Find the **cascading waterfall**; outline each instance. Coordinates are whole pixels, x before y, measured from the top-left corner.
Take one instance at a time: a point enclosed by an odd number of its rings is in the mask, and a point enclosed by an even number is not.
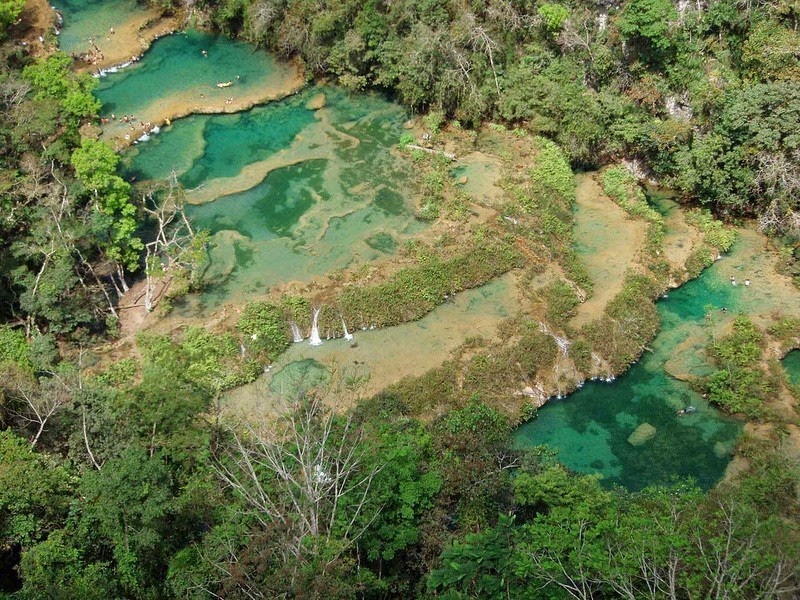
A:
[[[304,339],[299,327],[295,321],[291,321],[290,326],[293,337],[293,342],[296,343],[302,342]]]
[[[551,336],[554,340],[559,348],[563,356],[567,356],[570,344],[569,340],[563,337],[557,335],[551,332],[545,323],[540,322],[540,331],[546,334]]]
[[[315,307],[313,311],[312,327],[309,342],[310,346],[319,346],[323,343],[320,337],[318,326],[318,317],[322,307]]]
[[[343,317],[342,315],[341,319],[344,335],[344,339],[348,341],[354,340],[353,339],[353,334],[349,333],[345,322]]]

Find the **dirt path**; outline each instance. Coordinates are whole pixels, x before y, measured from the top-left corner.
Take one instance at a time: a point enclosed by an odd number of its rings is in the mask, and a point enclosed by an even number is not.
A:
[[[592,174],[577,175],[577,199],[578,209],[575,215],[575,237],[578,244],[589,251],[581,253],[594,285],[594,295],[580,306],[571,323],[576,327],[580,327],[600,317],[606,306],[622,289],[626,271],[640,268],[636,259],[645,242],[646,224],[642,221],[632,219],[616,203],[603,193],[600,185]]]

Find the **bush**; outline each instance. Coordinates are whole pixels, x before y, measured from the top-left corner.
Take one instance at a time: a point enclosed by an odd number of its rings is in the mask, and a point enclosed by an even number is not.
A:
[[[576,309],[580,302],[573,288],[566,282],[562,280],[556,280],[541,290],[541,294],[547,305],[546,315],[548,322],[561,327],[565,326],[568,320],[576,314]]]
[[[690,209],[686,214],[686,218],[687,222],[701,230],[705,235],[705,243],[719,251],[727,252],[735,241],[736,237],[735,230],[727,227],[720,221],[715,219],[709,211],[705,209]]]
[[[709,399],[731,413],[742,413],[751,418],[758,418],[762,415],[763,402],[772,387],[765,372],[758,364],[762,356],[763,333],[746,317],[738,316],[734,321],[732,333],[720,340],[709,349],[708,353],[717,366],[721,368],[710,376],[706,381]]]
[[[291,344],[290,332],[284,316],[284,310],[274,304],[264,301],[248,303],[237,323],[237,328],[246,338],[246,345],[258,353],[266,353],[270,360],[274,360],[279,355]],[[288,306],[294,312],[299,306],[296,301],[287,299]]]

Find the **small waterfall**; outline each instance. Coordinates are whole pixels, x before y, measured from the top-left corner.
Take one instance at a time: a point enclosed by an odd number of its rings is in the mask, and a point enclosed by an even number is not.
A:
[[[568,339],[562,337],[555,334],[550,331],[545,323],[540,322],[540,331],[552,337],[556,343],[561,352],[563,356],[568,356],[568,349],[571,343]]]
[[[304,338],[296,322],[293,319],[290,324],[291,331],[293,336],[293,342],[296,343],[303,342]]]
[[[318,326],[318,317],[322,307],[318,307],[313,309],[313,314],[312,327],[310,337],[310,346],[319,346],[323,343],[320,337]]]
[[[345,322],[343,317],[341,317],[341,319],[344,335],[344,339],[348,341],[354,340],[353,339],[353,334],[349,333]]]

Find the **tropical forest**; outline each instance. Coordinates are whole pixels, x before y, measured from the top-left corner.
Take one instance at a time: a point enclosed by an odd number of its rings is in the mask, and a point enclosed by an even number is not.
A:
[[[268,599],[743,600],[800,598],[800,1],[779,0],[0,0],[0,600],[253,600]]]

